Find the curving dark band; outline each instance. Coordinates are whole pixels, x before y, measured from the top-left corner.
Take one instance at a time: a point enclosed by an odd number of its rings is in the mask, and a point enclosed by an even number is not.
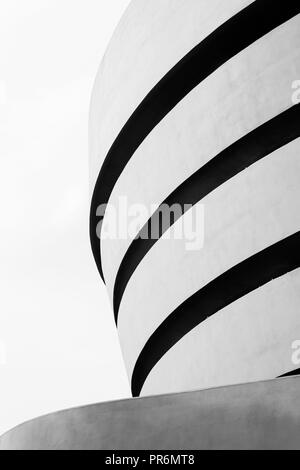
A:
[[[92,198],[90,213],[90,238],[93,255],[102,279],[104,280],[101,259],[100,242],[96,230],[99,219],[97,215],[97,209],[99,205],[106,204],[117,181],[131,157],[144,140],[158,123],[193,89],[226,62],[256,41],[296,15],[300,13],[300,0],[286,0],[282,2],[276,2],[272,0],[256,0],[227,21],[194,48],[169,71],[144,99],[129,119],[112,145],[105,159],[97,179]]]
[[[113,299],[115,320],[117,324],[119,309],[122,297],[128,283],[136,268],[157,241],[158,239],[144,236],[152,231],[161,235],[177,220],[176,213],[167,227],[161,227],[160,208],[165,205],[171,207],[176,204],[181,207],[181,211],[177,211],[179,216],[184,213],[186,208],[194,205],[225,182],[258,161],[292,141],[300,137],[300,104],[290,108],[246,135],[220,153],[192,175],[170,194],[147,222],[138,235],[130,245],[119,267],[115,281]]]
[[[300,375],[300,368],[298,368],[298,369],[290,371],[286,373],[279,376],[278,378],[290,377],[293,376]]]
[[[166,318],[147,341],[138,358],[133,371],[131,384],[133,397],[139,395],[146,379],[153,368],[168,351],[190,331],[208,318],[235,301],[267,283],[300,267],[300,231],[299,231],[256,254],[233,267],[203,287],[185,301]]]

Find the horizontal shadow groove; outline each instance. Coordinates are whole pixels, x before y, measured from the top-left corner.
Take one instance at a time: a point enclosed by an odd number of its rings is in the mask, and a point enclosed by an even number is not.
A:
[[[105,159],[97,179],[91,203],[90,218],[90,237],[93,254],[100,274],[103,280],[100,245],[96,230],[99,219],[96,214],[98,205],[107,203],[116,182],[133,154],[151,131],[188,93],[226,62],[256,41],[296,15],[300,13],[300,0],[286,0],[282,2],[276,2],[272,0],[256,0],[218,28],[194,48],[169,71],[148,94],[134,112],[120,132],[109,151]]]
[[[174,204],[179,204],[183,215],[186,205],[194,205],[215,189],[251,165],[300,136],[300,105],[296,105],[249,133],[220,153],[197,171],[170,194],[163,203],[170,207]],[[158,215],[161,205],[138,234],[137,238],[132,241],[121,263],[115,280],[113,301],[115,320],[117,322],[120,304],[127,285],[136,268],[152,247],[157,242],[157,238],[142,238],[142,234],[146,233],[160,222]],[[159,226],[154,232],[162,235],[176,220],[176,215],[170,224],[162,230]]]
[[[279,376],[278,378],[290,377],[300,375],[300,368],[299,368],[295,370],[293,370],[291,371]]]
[[[209,283],[185,301],[166,318],[148,340],[138,358],[133,371],[132,380],[132,396],[139,396],[145,381],[150,372],[163,356],[182,338],[194,328],[211,316],[235,301],[274,279],[300,267],[300,230],[294,234],[282,240],[245,260],[227,271]]]

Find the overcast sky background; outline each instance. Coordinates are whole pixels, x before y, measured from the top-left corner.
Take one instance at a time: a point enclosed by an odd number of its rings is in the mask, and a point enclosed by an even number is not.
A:
[[[130,393],[111,310],[106,293],[96,269],[90,248],[88,234],[89,193],[88,170],[88,114],[90,95],[97,69],[109,40],[129,0],[11,0],[1,2],[0,11],[0,281],[1,289],[0,310],[0,434],[11,427],[31,418],[60,409],[96,402],[128,397]]]

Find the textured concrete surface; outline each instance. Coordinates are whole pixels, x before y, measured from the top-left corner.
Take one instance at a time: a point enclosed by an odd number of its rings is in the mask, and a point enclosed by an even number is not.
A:
[[[300,377],[293,377],[263,382],[199,391],[98,404],[60,412],[39,418],[19,426],[4,435],[0,440],[0,450],[19,449],[97,449],[112,450],[171,449],[300,449]]]

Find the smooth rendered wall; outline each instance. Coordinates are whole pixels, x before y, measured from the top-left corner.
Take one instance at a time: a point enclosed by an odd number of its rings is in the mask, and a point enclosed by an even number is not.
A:
[[[187,393],[166,395],[110,402],[81,407],[50,414],[28,422],[13,429],[0,438],[0,450],[113,450],[175,450],[250,449],[276,450],[300,449],[300,411],[299,376],[251,384],[247,384]]]
[[[90,128],[91,184],[95,185],[99,171],[120,131],[146,96],[169,71],[197,45],[203,45],[203,64],[196,64],[200,74],[208,66],[209,73],[176,103],[152,129],[134,151],[109,192],[108,203],[118,208],[120,197],[126,197],[128,206],[160,204],[182,184],[179,196],[190,187],[189,178],[200,171],[193,195],[203,187],[213,185],[182,218],[195,217],[200,206],[204,212],[204,243],[202,248],[187,250],[187,239],[160,239],[137,261],[134,269],[130,265],[137,256],[130,237],[104,237],[98,247],[104,278],[113,305],[119,284],[121,264],[128,278],[120,295],[117,313],[119,334],[129,379],[133,381],[133,393],[143,395],[172,392],[274,378],[297,368],[292,359],[294,341],[300,338],[300,273],[299,269],[300,189],[300,160],[299,106],[292,101],[292,85],[300,76],[300,9],[295,1],[287,1],[280,12],[270,1],[216,0],[135,0],[130,5],[114,35],[97,76],[91,103]],[[230,28],[238,28],[245,17],[259,37],[247,43],[246,31],[230,38]],[[275,22],[266,32],[259,8],[266,13],[266,21]],[[164,106],[165,91],[155,105],[157,109]],[[215,57],[226,58],[209,71]],[[147,222],[149,215],[145,212],[143,223]],[[240,51],[234,51],[240,40]],[[247,162],[240,168],[239,161]]]

